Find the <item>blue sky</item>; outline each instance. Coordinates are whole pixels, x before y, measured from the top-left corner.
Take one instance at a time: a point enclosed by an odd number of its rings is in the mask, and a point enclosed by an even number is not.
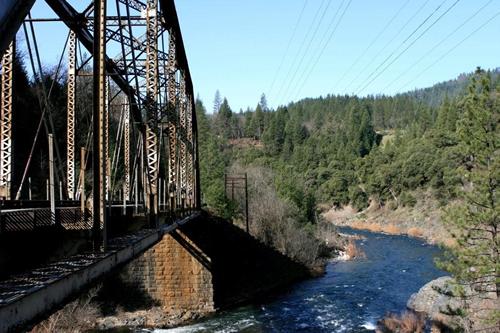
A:
[[[464,42],[445,58],[414,80],[420,73],[483,23],[500,11],[500,0],[461,0],[375,80],[363,90],[355,90],[359,86],[368,83],[367,78],[444,0],[417,1],[397,0],[353,0],[347,9],[332,38],[328,37],[335,26],[327,30],[342,0],[309,0],[287,53],[285,52],[304,4],[306,0],[261,0],[245,1],[223,0],[176,1],[191,70],[196,89],[206,104],[211,105],[215,90],[219,89],[222,95],[227,97],[233,109],[245,108],[249,105],[254,107],[262,92],[266,93],[269,104],[273,106],[306,97],[313,97],[330,93],[392,93],[431,85],[436,82],[456,77],[459,73],[472,71],[477,66],[492,68],[500,66],[500,43],[495,42],[500,31],[500,15]],[[448,8],[457,0],[448,0],[393,56],[398,55]],[[488,3],[485,8],[459,30],[443,42],[439,43],[478,10]],[[405,29],[401,27],[425,4]],[[343,75],[362,54],[365,54],[348,73]],[[285,58],[280,73],[276,72],[285,54]],[[399,14],[388,27],[388,22],[399,10]],[[386,87],[403,73],[408,73],[388,87]],[[325,12],[321,26],[315,28]],[[276,75],[277,79],[271,91],[271,86]],[[436,49],[422,59],[437,44]],[[380,69],[392,62],[388,60]],[[319,8],[320,15],[315,16]],[[412,65],[422,58],[420,63]],[[387,26],[384,33],[379,33]],[[371,48],[364,52],[371,43]],[[295,80],[290,82],[296,73]]]
[[[500,44],[497,40],[500,29],[500,0],[494,0],[306,0],[177,0],[176,4],[195,89],[210,111],[216,89],[227,98],[234,111],[256,106],[262,92],[266,94],[269,105],[273,107],[306,97],[315,97],[329,93],[390,94],[426,86],[455,77],[460,73],[473,71],[475,67],[491,68],[500,67]],[[45,59],[50,64],[57,63],[57,55],[52,51],[58,40],[66,38],[63,29],[54,29],[55,25],[44,23],[45,28],[40,24],[41,51],[49,54]],[[42,1],[33,10],[33,16],[48,16]]]

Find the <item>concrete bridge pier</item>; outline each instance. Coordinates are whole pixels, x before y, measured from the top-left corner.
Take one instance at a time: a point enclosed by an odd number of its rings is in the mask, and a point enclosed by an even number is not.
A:
[[[305,267],[260,242],[241,229],[223,220],[204,214],[195,220],[185,224],[163,237],[158,243],[112,275],[104,284],[104,289],[115,289],[106,296],[122,307],[143,303],[137,309],[143,310],[153,306],[160,306],[165,314],[176,314],[186,312],[198,316],[266,296],[270,293],[308,276],[309,272]]]

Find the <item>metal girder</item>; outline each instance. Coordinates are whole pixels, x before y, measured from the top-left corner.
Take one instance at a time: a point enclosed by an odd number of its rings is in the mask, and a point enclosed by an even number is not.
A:
[[[171,203],[171,209],[175,209],[175,196],[177,191],[176,187],[177,177],[177,114],[176,110],[177,108],[177,91],[175,74],[176,76],[176,48],[175,35],[170,31],[169,38],[170,36],[169,45],[169,55],[167,67],[168,69],[168,78],[167,91],[168,95],[167,118],[168,140],[168,190]]]
[[[94,56],[93,42],[94,38],[86,26],[81,14],[74,9],[66,0],[45,0],[46,2],[51,8],[63,21],[70,29],[74,31],[79,42]],[[111,78],[117,85],[130,99],[131,112],[135,122],[141,124],[143,121],[141,113],[138,107],[138,101],[135,99],[140,97],[137,92],[130,85],[125,78],[123,73],[114,62],[114,61],[105,55],[105,65],[106,71]]]
[[[187,171],[187,192],[186,194],[189,206],[192,207],[194,203],[194,180],[195,174],[193,169],[193,165],[194,155],[193,157],[194,150],[192,149],[193,145],[193,121],[192,123],[193,115],[193,109],[192,105],[191,98],[186,98],[187,102],[187,110],[186,114],[187,118],[187,141],[191,144],[191,148],[187,154],[187,163],[186,167]]]
[[[187,182],[187,166],[186,161],[187,147],[185,138],[179,140],[179,157],[180,179],[180,193],[182,204],[183,206],[186,198]],[[186,89],[184,77],[185,76],[181,75],[180,82],[180,87],[179,110],[179,126],[181,130],[181,133],[186,133],[186,94]]]
[[[76,82],[76,36],[74,32],[70,31],[68,50],[68,78],[67,101],[67,191],[68,199],[73,200],[75,192],[75,149],[74,145],[75,141],[75,104]]]
[[[4,53],[8,49],[10,44],[15,38],[17,32],[21,26],[24,19],[27,15],[36,0],[2,0],[0,8],[0,55]]]
[[[146,205],[150,213],[154,215],[158,214],[158,202],[157,198],[158,192],[158,174],[159,170],[158,147],[158,136],[157,132],[158,126],[158,65],[158,29],[156,0],[148,0],[146,10],[146,58],[146,112],[147,118],[145,136],[145,143],[147,183],[145,187],[147,198]]]
[[[194,106],[194,95],[192,81],[189,70],[189,67],[184,46],[174,1],[168,0],[159,0],[160,4],[161,13],[164,19],[161,22],[169,32],[177,37],[176,44],[178,46],[176,51],[177,67],[182,69],[185,71],[184,75],[184,79],[186,83],[186,90],[192,104]],[[192,112],[192,118],[193,128],[194,128],[192,144],[194,163],[193,171],[195,171],[194,180],[194,196],[195,200],[194,205],[197,208],[201,207],[200,180],[199,174],[198,149],[198,138],[196,130],[197,126],[197,121],[195,112]]]
[[[125,103],[123,106],[124,110],[123,109],[124,115],[124,174],[125,172],[124,179],[124,196],[126,201],[130,200],[130,115],[129,104]]]
[[[110,88],[110,84],[109,77],[105,76],[105,83],[106,86],[105,91],[105,96],[104,119],[104,155],[106,162],[106,177],[105,196],[106,200],[110,200],[111,180],[111,167],[109,151],[109,130],[110,108],[110,94],[109,96]]]
[[[141,11],[145,9],[146,9],[146,4],[140,1],[136,0],[118,0],[119,3],[125,4],[136,10]]]
[[[0,191],[0,195],[10,200],[11,194],[12,168],[12,119],[13,97],[13,65],[15,48],[14,46],[14,42],[11,42],[8,48],[3,55],[1,63],[2,63],[1,95],[0,116]]]
[[[93,81],[93,157],[93,225],[95,248],[100,243],[98,238],[102,225],[103,231],[103,247],[106,251],[107,243],[106,202],[105,196],[107,184],[106,180],[107,168],[106,125],[106,106],[107,102],[106,97],[106,44],[105,40],[106,12],[106,0],[95,0],[94,4],[95,26],[94,32],[93,67],[94,76]]]

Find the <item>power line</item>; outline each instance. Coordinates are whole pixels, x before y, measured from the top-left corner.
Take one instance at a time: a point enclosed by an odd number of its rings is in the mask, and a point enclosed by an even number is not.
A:
[[[400,90],[402,90],[403,89],[416,80],[427,71],[445,58],[452,52],[476,33],[482,29],[492,21],[499,16],[500,16],[500,11],[495,14],[489,19],[474,30],[472,32],[457,43],[445,53],[441,56],[438,59],[428,66],[423,70],[416,76],[411,80],[406,83],[405,85],[401,86]]]
[[[275,84],[278,76],[281,70],[285,60],[290,48],[292,42],[295,37],[298,27],[301,21],[306,7],[309,0],[305,0],[305,1],[294,27],[293,32],[290,37],[289,41],[288,41],[286,49],[281,60],[269,90],[269,94],[271,94]]]
[[[364,90],[382,74],[396,61],[412,46],[427,32],[438,22],[462,0],[457,0],[443,13],[417,37],[401,52],[388,64],[374,77],[359,90],[358,93],[360,93]]]
[[[287,95],[291,86],[292,82],[294,82],[299,70],[301,67],[303,62],[309,51],[323,21],[325,16],[328,11],[329,8],[332,3],[332,1],[328,1],[327,5],[323,12],[317,25],[312,35],[306,48],[305,49],[299,62],[295,68],[295,70],[291,78],[288,82],[287,88],[286,89],[283,95],[283,98]]]
[[[344,5],[345,1],[346,0],[342,0],[339,7],[337,9],[334,14],[333,18],[331,19],[329,24],[318,45],[319,48],[321,46],[328,35],[328,33],[336,21],[338,15],[342,6]],[[291,90],[287,90],[287,94],[282,97],[286,101],[290,95],[297,87],[303,77],[307,71],[308,68],[311,63],[311,61],[307,61],[306,65],[304,66],[304,70],[299,77],[297,82],[293,85],[293,89]]]
[[[407,0],[397,11],[392,17],[389,21],[377,35],[364,50],[348,68],[342,75],[338,80],[333,90],[337,90],[336,89],[338,85],[345,77],[358,63],[366,54],[369,50],[378,40],[385,32],[388,28],[394,21],[399,15],[404,8],[409,4],[410,0]]]
[[[295,66],[303,47],[305,44],[309,35],[312,31],[315,22],[319,16],[323,7],[324,3],[325,5],[325,0],[323,0],[318,8],[310,25],[300,45],[297,53],[296,53],[291,66],[287,72],[285,78],[280,86],[280,88],[277,94],[277,97],[279,97],[281,94],[284,88],[286,83],[286,78],[287,80],[290,76],[294,67]],[[279,98],[276,98],[277,101],[278,99]]]
[[[405,40],[398,45],[382,62],[370,73],[365,81],[365,82],[369,80],[376,74],[379,69],[387,63],[397,52],[400,48],[404,46],[407,41],[439,10],[447,0],[443,0],[421,23],[407,36]],[[365,83],[361,83],[355,90],[355,92],[359,90],[359,88]]]
[[[417,10],[403,25],[397,32],[379,51],[374,57],[372,57],[371,61],[364,66],[362,70],[358,72],[358,73],[349,83],[344,89],[346,91],[375,61],[387,48],[406,28],[413,20],[423,9],[427,4],[430,0],[426,0]]]
[[[328,38],[326,43],[324,44],[322,49],[309,71],[307,71],[303,72],[308,74],[307,75],[304,79],[305,80],[299,80],[299,83],[302,82],[302,84],[299,89],[297,93],[298,95],[301,92],[313,71],[316,66],[324,53],[327,47],[330,43],[342,20],[351,4],[353,0],[349,0],[338,20],[334,28],[331,32]],[[339,12],[343,4],[343,2],[337,11]]]
[[[490,0],[470,16],[463,22],[462,22],[451,32],[437,43],[427,52],[418,60],[410,66],[404,71],[396,78],[383,88],[382,91],[384,91],[394,84],[394,83],[398,81],[407,73],[417,65],[430,54],[440,46],[458,31],[462,28],[474,18],[485,8],[493,2],[493,0]]]

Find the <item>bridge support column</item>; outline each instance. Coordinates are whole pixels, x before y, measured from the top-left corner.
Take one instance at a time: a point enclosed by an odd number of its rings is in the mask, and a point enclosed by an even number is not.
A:
[[[15,47],[12,41],[10,45],[3,55],[1,63],[2,65],[1,88],[0,123],[0,196],[11,200],[12,161],[12,126],[13,80],[13,66]]]
[[[68,50],[68,68],[67,111],[67,196],[69,200],[73,200],[75,193],[75,149],[74,145],[75,137],[75,105],[76,83],[76,35],[74,31],[70,31]]]
[[[94,10],[95,16],[94,23],[93,78],[93,150],[93,168],[94,172],[93,177],[93,228],[94,248],[97,249],[100,242],[99,238],[101,225],[103,229],[102,237],[104,251],[107,246],[106,213],[106,196],[107,154],[105,124],[107,118],[106,113],[106,74],[105,65],[106,43],[105,29],[106,27],[106,0],[98,0],[94,2]]]
[[[208,313],[214,311],[214,293],[211,268],[211,259],[181,231],[176,231],[171,234],[166,234],[159,243],[126,266],[120,275],[121,281],[130,287],[134,288],[161,305],[165,312],[172,313],[187,311],[198,313]]]

